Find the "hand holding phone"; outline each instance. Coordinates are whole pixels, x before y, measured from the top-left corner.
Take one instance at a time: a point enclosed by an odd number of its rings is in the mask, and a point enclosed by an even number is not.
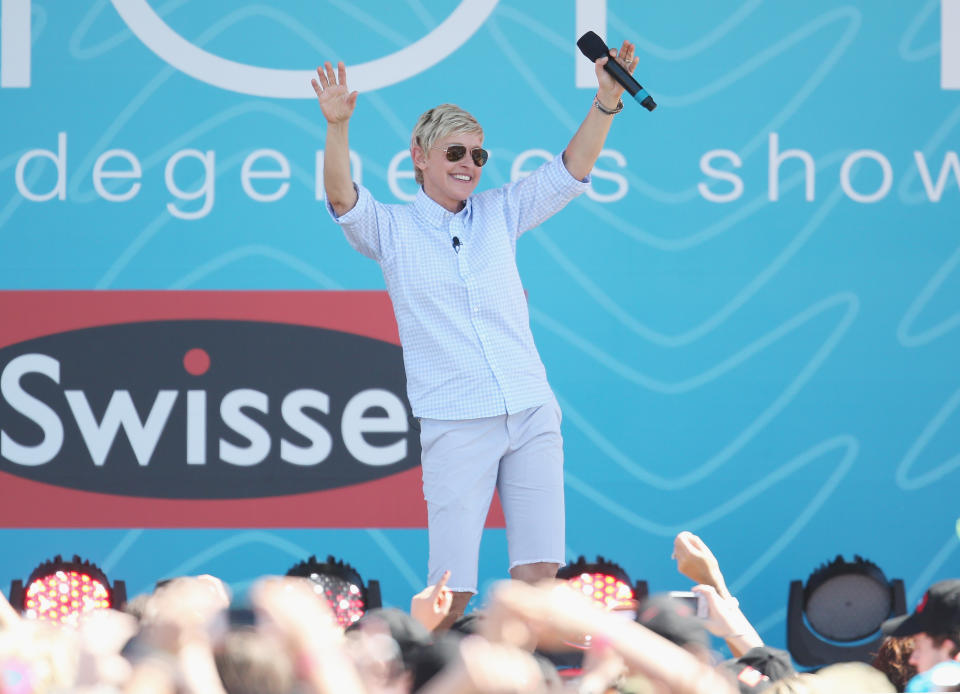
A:
[[[704,595],[690,591],[671,591],[667,594],[671,597],[687,604],[690,608],[694,616],[701,619],[707,619],[709,616],[709,606]]]

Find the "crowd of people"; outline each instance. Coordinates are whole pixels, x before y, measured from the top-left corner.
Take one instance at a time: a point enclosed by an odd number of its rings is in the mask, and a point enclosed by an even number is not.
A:
[[[960,580],[939,581],[928,589],[915,611],[884,623],[885,638],[873,663],[837,663],[812,672],[797,673],[788,653],[765,645],[727,588],[715,556],[698,536],[684,531],[673,542],[678,571],[691,580],[707,609],[699,617],[687,602],[655,594],[628,611],[604,609],[565,583],[506,581],[493,588],[485,606],[445,625],[454,599],[445,576],[413,597],[408,612],[393,608],[373,609],[344,630],[314,581],[306,578],[264,577],[253,586],[244,605],[237,605],[225,583],[209,575],[181,577],[161,582],[151,594],[134,597],[122,610],[99,609],[86,614],[73,629],[22,617],[0,594],[0,694],[71,692],[153,694],[460,694],[542,692],[686,694],[843,692],[960,691]],[[722,639],[730,657],[718,657]]]

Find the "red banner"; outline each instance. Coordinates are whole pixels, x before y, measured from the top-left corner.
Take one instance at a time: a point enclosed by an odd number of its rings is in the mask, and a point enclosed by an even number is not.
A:
[[[426,527],[426,510],[420,487],[418,426],[406,406],[401,354],[391,304],[385,292],[271,291],[0,291],[0,527]],[[495,502],[487,525],[503,528],[503,513]]]

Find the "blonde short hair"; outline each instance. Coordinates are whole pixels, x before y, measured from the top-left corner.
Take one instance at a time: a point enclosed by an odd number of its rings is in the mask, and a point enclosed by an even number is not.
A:
[[[453,104],[442,104],[427,111],[420,116],[414,128],[411,139],[411,147],[418,146],[426,152],[439,140],[455,133],[468,133],[479,132],[482,138],[483,131],[478,121],[468,112]],[[415,167],[415,177],[418,184],[423,184],[423,174],[419,168]]]

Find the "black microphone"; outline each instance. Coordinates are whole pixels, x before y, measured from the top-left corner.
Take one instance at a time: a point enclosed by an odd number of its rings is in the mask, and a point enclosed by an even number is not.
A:
[[[459,236],[454,236],[452,240],[452,245],[455,251],[458,253],[462,244],[458,237]]]
[[[649,111],[653,111],[658,106],[643,87],[615,59],[611,58],[604,65],[605,70],[638,102]],[[592,31],[588,31],[577,40],[577,45],[581,52],[592,62],[603,57],[609,57],[609,49],[601,37]]]

